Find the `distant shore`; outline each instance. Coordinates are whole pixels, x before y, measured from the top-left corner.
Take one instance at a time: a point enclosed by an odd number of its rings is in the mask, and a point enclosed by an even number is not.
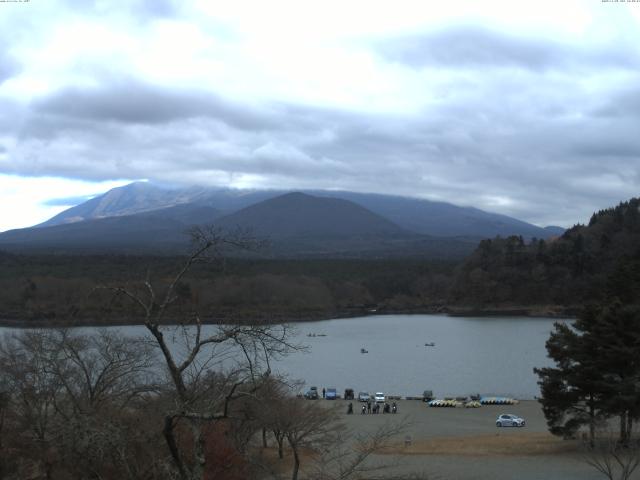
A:
[[[203,318],[203,324],[211,325],[236,323],[243,324],[270,324],[312,322],[379,315],[429,315],[438,314],[456,317],[491,317],[495,316],[512,317],[540,317],[564,319],[575,318],[579,311],[579,307],[551,306],[519,307],[492,307],[488,308],[435,305],[425,305],[421,306],[400,308],[384,306],[360,309],[349,309],[326,312],[294,312],[285,314],[251,315],[247,314],[237,315],[228,313],[215,317],[211,316]],[[144,325],[144,320],[140,318],[109,319],[108,321],[102,321],[90,318],[68,318],[16,319],[0,317],[0,327],[9,328],[54,328],[87,327],[132,326]],[[177,325],[183,323],[177,318],[168,318],[165,324],[170,325]]]

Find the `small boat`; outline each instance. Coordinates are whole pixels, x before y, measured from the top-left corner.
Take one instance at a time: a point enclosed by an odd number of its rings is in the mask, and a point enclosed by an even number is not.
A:
[[[360,351],[362,354],[368,353],[368,350],[364,349],[366,348],[361,348]]]
[[[433,342],[429,342],[424,344],[426,346],[432,347],[435,346],[435,343]]]

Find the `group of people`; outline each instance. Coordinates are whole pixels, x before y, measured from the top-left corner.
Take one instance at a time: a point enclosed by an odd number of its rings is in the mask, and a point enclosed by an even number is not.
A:
[[[370,399],[367,403],[362,405],[361,410],[361,414],[380,414],[380,403],[374,403],[373,405]],[[382,413],[397,413],[397,405],[395,401],[390,405],[386,401],[382,408]],[[350,402],[347,410],[347,414],[353,414],[353,404],[354,403]]]

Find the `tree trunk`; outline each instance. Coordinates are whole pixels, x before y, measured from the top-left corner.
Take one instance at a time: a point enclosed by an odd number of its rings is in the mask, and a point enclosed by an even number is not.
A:
[[[298,474],[300,465],[300,461],[297,448],[294,444],[291,444],[294,458],[294,466],[292,474],[292,480],[297,480],[298,478]]]
[[[205,440],[204,429],[200,421],[196,419],[192,419],[190,423],[194,442],[194,463],[191,474],[193,480],[202,480],[204,476],[206,462],[205,451]]]
[[[45,461],[45,476],[46,480],[51,480],[52,478],[52,471],[53,467],[50,461]]]
[[[596,420],[595,418],[595,408],[593,404],[593,396],[591,396],[591,401],[589,407],[589,415],[590,419],[589,424],[589,444],[592,449],[595,445]]]
[[[278,455],[280,459],[283,459],[284,455],[283,454],[283,446],[285,435],[280,432],[277,430],[273,430],[273,433],[277,443],[278,447]]]
[[[622,445],[627,445],[628,441],[627,430],[627,413],[628,412],[624,411],[620,414],[620,435],[619,440]]]
[[[173,460],[175,464],[178,469],[180,476],[181,480],[188,480],[188,476],[181,458],[175,439],[173,431],[174,425],[174,419],[170,416],[166,416],[165,419],[163,431],[163,435],[171,454]]]

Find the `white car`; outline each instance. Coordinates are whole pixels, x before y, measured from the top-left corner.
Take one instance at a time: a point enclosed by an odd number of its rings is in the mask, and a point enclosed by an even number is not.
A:
[[[497,427],[513,426],[514,427],[525,427],[525,421],[524,419],[513,414],[502,414],[497,417],[496,424]]]
[[[381,392],[376,392],[374,396],[374,399],[375,403],[384,403],[385,401],[385,394]]]

